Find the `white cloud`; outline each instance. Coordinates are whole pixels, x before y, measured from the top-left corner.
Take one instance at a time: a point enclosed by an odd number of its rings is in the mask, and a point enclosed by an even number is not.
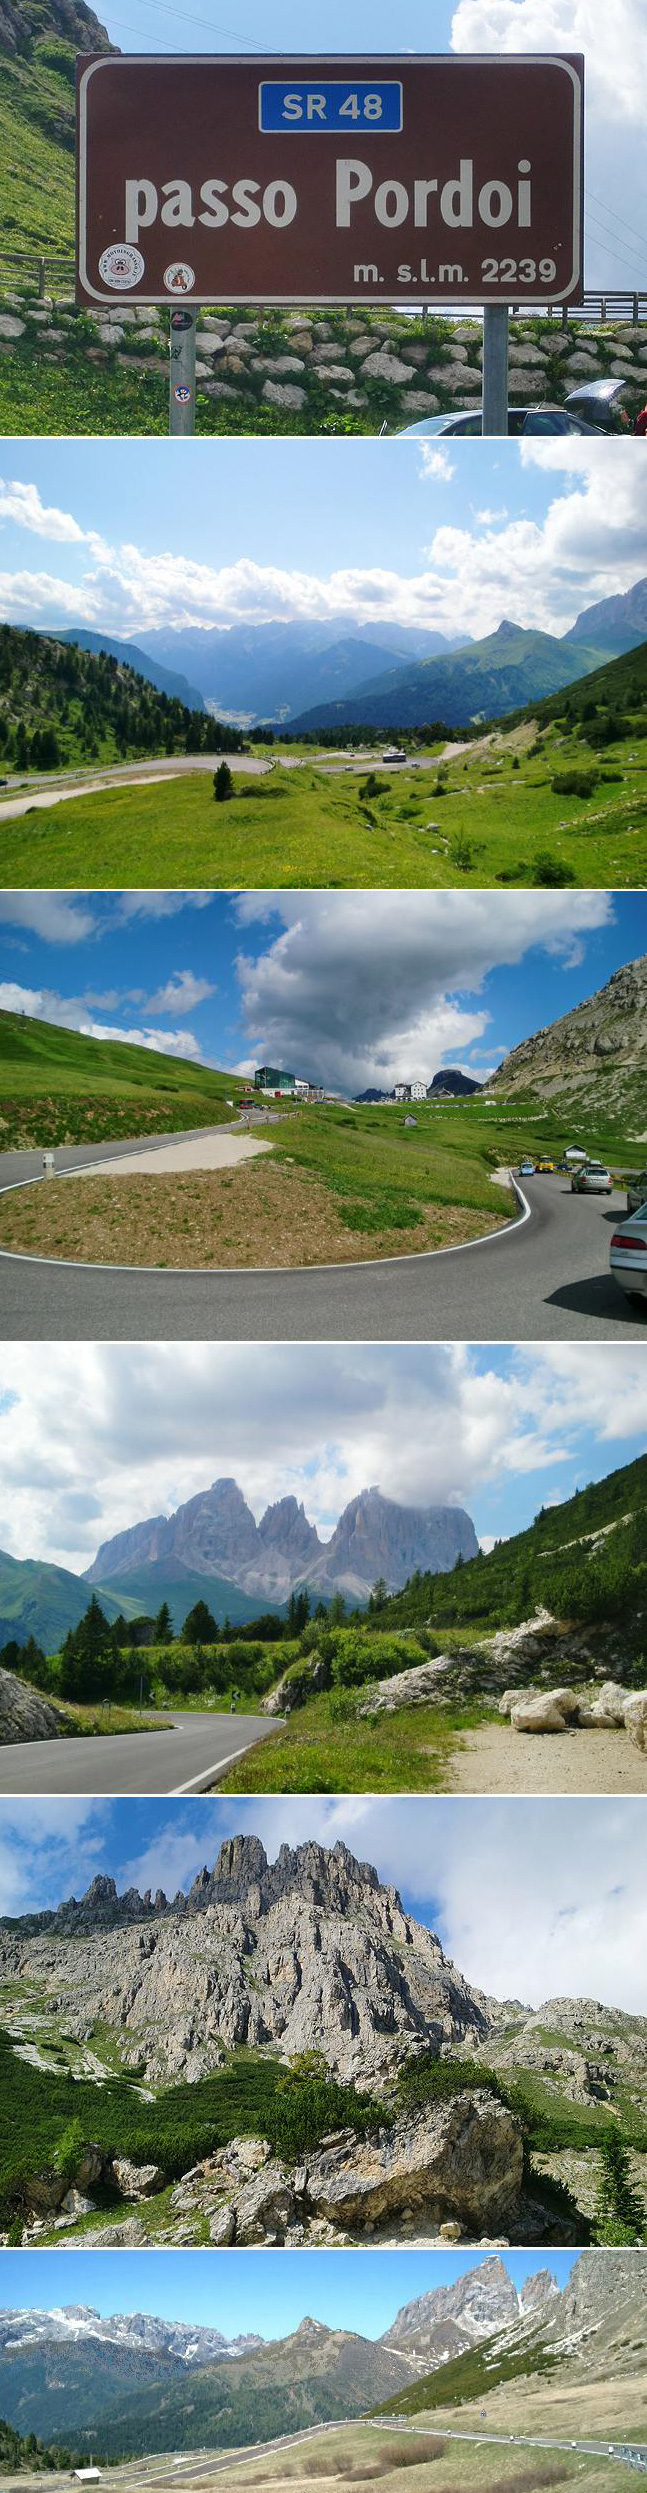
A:
[[[494,911],[489,892],[399,893],[397,911],[388,892],[354,893],[272,895],[274,911],[284,919],[284,930],[255,961],[241,954],[238,966],[243,1008],[252,1047],[262,1044],[267,1061],[290,1064],[332,1087],[357,1093],[373,1084],[389,1090],[398,1076],[431,1075],[446,1061],[455,1061],[488,1031],[488,1007],[465,999],[478,996],[490,969],[519,960],[530,945],[542,945],[573,958],[573,941],[609,920],[613,904],[605,893],[501,893]],[[265,914],[268,898],[246,893],[236,903],[242,926]]]
[[[214,985],[206,979],[197,977],[191,970],[174,971],[161,989],[146,999],[146,1010],[149,1015],[181,1011],[190,1012],[216,992]]]
[[[84,998],[65,998],[53,990],[30,989],[16,982],[0,982],[0,1009],[34,1018],[98,1039],[135,1044],[151,1051],[196,1061],[201,1059],[200,1046],[193,1033],[184,1029],[156,1030],[143,1026],[124,1027],[95,1021]],[[169,1008],[154,999],[150,1010],[164,1011]],[[190,1009],[190,1004],[185,1001],[185,1009]]]
[[[72,515],[57,508],[44,506],[37,488],[32,482],[0,479],[0,519],[8,520],[19,527],[53,541],[64,542],[83,542],[86,535]]]
[[[559,1346],[513,1347],[501,1357],[463,1345],[218,1345],[199,1343],[104,1345],[49,1343],[47,1362],[36,1344],[5,1345],[0,1352],[0,1472],[3,1483],[2,1543],[12,1554],[85,1567],[101,1541],[146,1516],[170,1511],[223,1475],[235,1474],[257,1517],[275,1497],[294,1493],[326,1536],[348,1500],[373,1481],[398,1502],[421,1506],[447,1499],[470,1507],[486,1483],[500,1490],[502,1532],[509,1527],[507,1484],[523,1472],[547,1470],[551,1489],[559,1463],[602,1444],[601,1469],[611,1468],[618,1439],[644,1443],[647,1433],[647,1366],[640,1346],[574,1346],[570,1363]]]
[[[166,551],[152,555],[130,543],[109,554],[75,586],[44,574],[24,572],[0,575],[0,602],[9,621],[36,621],[44,628],[66,616],[121,633],[141,633],[159,624],[261,623],[271,621],[420,624],[455,634],[457,612],[466,636],[488,633],[506,616],[532,628],[565,631],[585,604],[630,586],[647,564],[647,514],[639,462],[633,441],[579,438],[516,445],[517,473],[531,465],[556,478],[555,493],[542,520],[521,516],[501,527],[497,512],[470,525],[442,525],[424,553],[424,568],[409,575],[380,567],[338,569],[325,579],[308,572],[255,563],[246,557],[221,569]],[[411,478],[420,478],[418,444]]]
[[[448,480],[455,474],[455,460],[444,441],[434,442],[430,439],[422,437],[419,444],[421,459],[421,471],[423,478],[435,481],[440,480]]]
[[[51,890],[5,892],[0,897],[0,924],[18,926],[28,930],[49,943],[70,945],[88,940],[97,927],[96,911],[89,906],[85,895]]]
[[[458,0],[452,20],[451,45],[456,53],[583,52],[585,56],[586,134],[585,171],[586,231],[585,276],[588,287],[644,287],[647,255],[645,244],[645,125],[647,114],[647,60],[643,9],[637,0],[615,0],[610,18],[608,0]]]

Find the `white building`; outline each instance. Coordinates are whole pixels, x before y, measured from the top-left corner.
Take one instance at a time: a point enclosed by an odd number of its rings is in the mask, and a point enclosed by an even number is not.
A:
[[[409,1086],[409,1095],[412,1100],[422,1101],[426,1099],[427,1093],[426,1084],[419,1080],[413,1080]]]

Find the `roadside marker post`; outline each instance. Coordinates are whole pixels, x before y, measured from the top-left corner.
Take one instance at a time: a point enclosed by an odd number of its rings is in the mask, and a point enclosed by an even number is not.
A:
[[[483,373],[482,432],[484,436],[507,435],[508,429],[509,308],[506,304],[485,304],[483,314]]]
[[[169,435],[174,436],[189,436],[195,433],[196,363],[196,343],[197,315],[195,309],[184,308],[172,310],[170,321],[169,420]]]

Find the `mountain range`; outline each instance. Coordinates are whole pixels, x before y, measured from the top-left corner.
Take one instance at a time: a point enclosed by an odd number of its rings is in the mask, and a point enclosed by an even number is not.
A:
[[[383,668],[448,654],[462,636],[445,635],[430,628],[384,624],[356,625],[345,616],[322,623],[273,622],[255,625],[158,627],[140,635],[140,647],[166,664],[181,663],[216,713],[242,720],[251,725],[263,719],[286,724],[306,705],[351,697]]]
[[[639,2250],[584,2249],[561,2291],[550,2269],[540,2267],[517,2289],[504,2256],[492,2252],[448,2285],[432,2288],[401,2307],[378,2339],[328,2326],[306,2314],[288,2338],[229,2340],[220,2330],[135,2312],[104,2317],[87,2305],[0,2312],[0,2406],[13,2428],[38,2432],[46,2441],[79,2439],[106,2458],[148,2450],[232,2447],[323,2420],[360,2415],[385,2400],[395,2409],[424,2404],[426,2383],[449,2398],[458,2358],[483,2351],[484,2384],[493,2383],[500,2360],[522,2373],[521,2398],[547,2368],[564,2392],[602,2378],[622,2413],[623,2386],[639,2368],[646,2321],[647,2265]],[[361,2322],[361,2266],[358,2261],[358,2317]]]
[[[99,1588],[128,1589],[132,1577],[146,1582],[151,1600],[157,1583],[181,1585],[187,1574],[204,1579],[206,1589],[214,1576],[268,1603],[286,1600],[292,1591],[306,1585],[314,1595],[329,1599],[337,1590],[355,1601],[364,1602],[380,1576],[391,1590],[398,1590],[418,1567],[434,1572],[452,1569],[459,1555],[464,1559],[475,1555],[479,1546],[471,1519],[460,1507],[438,1505],[419,1510],[398,1505],[373,1487],[351,1500],[340,1517],[330,1541],[324,1544],[297,1499],[288,1495],[267,1508],[258,1525],[235,1479],[221,1478],[168,1516],[161,1515],[133,1525],[101,1546],[84,1579]]]
[[[518,1044],[501,1063],[487,1087],[498,1098],[522,1098],[526,1094],[557,1102],[580,1117],[596,1107],[608,1116],[629,1111],[647,1120],[647,953],[617,969],[603,987],[565,1015]]]
[[[449,727],[502,716],[557,690],[599,668],[605,661],[639,646],[647,637],[647,581],[644,577],[628,591],[584,609],[566,634],[559,636],[527,629],[505,618],[487,637],[457,646],[452,654],[435,655],[376,674],[348,697],[302,709],[291,722],[296,732],[366,725],[403,729],[441,720]]]

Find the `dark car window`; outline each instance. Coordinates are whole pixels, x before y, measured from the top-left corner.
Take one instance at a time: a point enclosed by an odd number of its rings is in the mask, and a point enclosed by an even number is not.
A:
[[[575,429],[567,415],[560,410],[552,408],[531,408],[527,412],[523,429],[526,433],[539,434],[558,434]]]

